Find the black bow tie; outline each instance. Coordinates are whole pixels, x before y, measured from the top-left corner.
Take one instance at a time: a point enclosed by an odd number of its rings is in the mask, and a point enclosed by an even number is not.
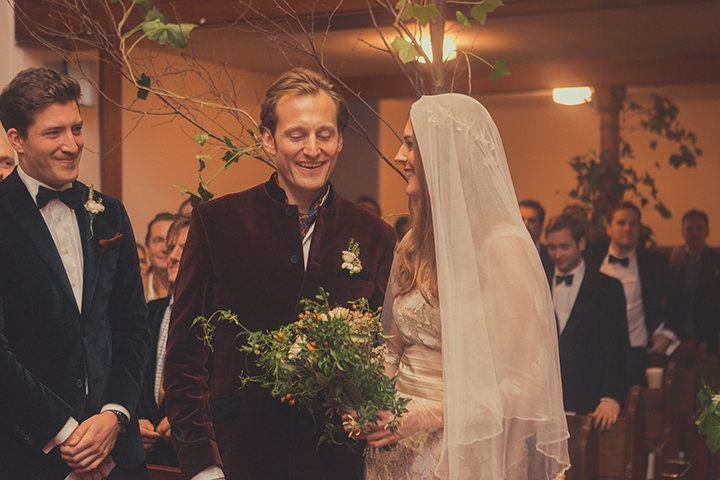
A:
[[[560,284],[564,283],[568,286],[571,286],[574,276],[574,274],[570,274],[564,276],[560,275],[556,275],[555,278],[556,284]]]
[[[51,190],[41,185],[36,196],[37,205],[40,210],[51,200],[58,199],[74,210],[82,205],[82,191],[79,185],[73,184],[72,188],[61,191]]]
[[[620,265],[624,267],[628,267],[629,263],[629,258],[627,257],[620,258],[616,257],[611,254],[610,254],[608,258],[609,265],[610,264],[619,263]]]

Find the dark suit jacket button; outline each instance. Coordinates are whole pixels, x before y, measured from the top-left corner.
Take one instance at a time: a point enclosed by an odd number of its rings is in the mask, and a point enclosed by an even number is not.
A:
[[[290,258],[290,260],[291,264],[295,265],[299,263],[300,259],[298,255],[292,255]]]
[[[291,207],[287,207],[285,211],[285,215],[289,217],[293,216],[294,212],[292,208]]]
[[[76,386],[78,389],[82,389],[84,385],[84,383],[83,379],[79,378],[77,379],[76,380]]]

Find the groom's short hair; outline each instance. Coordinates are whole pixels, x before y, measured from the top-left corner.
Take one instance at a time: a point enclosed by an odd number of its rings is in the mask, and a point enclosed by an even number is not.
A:
[[[316,71],[298,67],[288,71],[281,75],[269,88],[262,103],[260,117],[261,121],[260,126],[261,133],[266,127],[274,137],[277,124],[276,108],[279,101],[284,95],[315,95],[324,91],[334,102],[336,109],[336,119],[338,131],[342,133],[349,123],[349,116],[347,103],[334,84]]]
[[[77,103],[81,95],[81,90],[78,82],[68,76],[59,74],[50,68],[30,68],[19,72],[0,95],[0,121],[6,131],[14,127],[23,138],[27,138],[28,127],[34,123],[34,115],[54,103],[66,104],[73,101]]]

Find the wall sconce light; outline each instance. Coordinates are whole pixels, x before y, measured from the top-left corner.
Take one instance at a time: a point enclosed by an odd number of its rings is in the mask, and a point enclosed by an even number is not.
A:
[[[444,61],[454,60],[457,56],[456,45],[455,40],[451,37],[445,36],[443,44],[443,57]],[[423,34],[420,40],[420,45],[423,50],[431,62],[433,61],[432,47],[430,37],[428,34]],[[416,60],[420,63],[426,63],[425,58],[421,56]]]
[[[555,103],[566,105],[577,105],[590,102],[592,100],[593,90],[591,87],[584,86],[586,87],[560,88],[553,89],[553,99]]]

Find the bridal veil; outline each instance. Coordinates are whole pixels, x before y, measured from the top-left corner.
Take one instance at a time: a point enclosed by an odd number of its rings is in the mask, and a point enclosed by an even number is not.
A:
[[[458,94],[443,94],[423,97],[412,106],[410,114],[427,181],[434,225],[440,312],[442,321],[442,348],[445,391],[445,425],[442,455],[435,472],[440,478],[456,480],[474,479],[553,479],[568,468],[567,427],[563,407],[554,312],[548,286],[536,249],[522,221],[499,133],[487,110],[471,97]]]

